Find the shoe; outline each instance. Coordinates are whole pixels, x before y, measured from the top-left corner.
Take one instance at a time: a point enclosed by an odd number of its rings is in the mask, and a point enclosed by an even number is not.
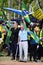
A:
[[[36,58],[34,61],[37,62]]]
[[[19,62],[23,62],[23,60],[19,60]]]
[[[37,61],[40,62],[39,58]]]
[[[27,62],[27,60],[23,60],[23,62]]]
[[[11,55],[7,55],[5,56],[9,56]]]
[[[21,59],[18,60],[21,62],[23,62],[23,60]]]
[[[42,63],[43,61],[43,60],[41,61]]]
[[[31,62],[33,61],[31,60],[30,60]]]
[[[13,60],[15,60],[15,58],[10,59]]]
[[[27,60],[25,59],[23,59],[23,62],[27,62]]]

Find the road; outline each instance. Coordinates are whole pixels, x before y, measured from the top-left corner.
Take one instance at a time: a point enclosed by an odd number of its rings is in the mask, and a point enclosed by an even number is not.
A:
[[[25,62],[21,62],[13,60],[11,60],[11,57],[0,57],[0,65],[43,65],[43,62],[29,62],[31,61]]]

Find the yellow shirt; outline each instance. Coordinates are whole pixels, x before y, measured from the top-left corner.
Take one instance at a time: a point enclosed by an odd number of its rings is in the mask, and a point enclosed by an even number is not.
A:
[[[2,30],[2,25],[0,25],[0,31],[2,34],[2,38],[0,38],[0,45],[3,41],[4,37],[3,28]]]

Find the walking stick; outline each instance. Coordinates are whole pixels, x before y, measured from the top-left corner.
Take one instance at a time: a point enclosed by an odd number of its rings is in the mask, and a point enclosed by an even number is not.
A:
[[[18,50],[18,45],[17,45],[15,57],[15,60],[17,60],[17,56]]]

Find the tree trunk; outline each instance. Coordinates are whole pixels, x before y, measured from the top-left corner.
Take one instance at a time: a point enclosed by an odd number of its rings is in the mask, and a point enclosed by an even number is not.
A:
[[[36,5],[39,6],[38,0],[36,0]]]
[[[20,1],[21,0],[18,0],[19,4],[17,5],[19,6],[18,8],[20,11],[20,4],[21,6]],[[20,16],[21,15],[18,15],[18,19]]]
[[[33,12],[32,11],[32,4],[30,4],[29,7],[29,13]]]
[[[8,7],[11,8],[13,7],[13,1],[15,0],[8,0]],[[11,17],[12,13],[10,12],[8,12],[8,20],[11,20]]]

